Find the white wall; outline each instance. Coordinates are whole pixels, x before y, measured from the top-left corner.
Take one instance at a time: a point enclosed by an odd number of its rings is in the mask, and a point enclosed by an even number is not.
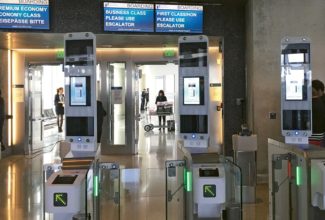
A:
[[[324,66],[325,48],[325,42],[324,38],[325,34],[325,0],[281,0],[249,0],[247,7],[247,68],[249,92],[248,96],[249,100],[248,115],[251,126],[256,134],[258,134],[258,147],[257,160],[258,172],[263,173],[267,173],[267,138],[282,139],[280,129],[280,43],[282,38],[286,36],[305,36],[311,38],[311,60],[313,75],[313,79],[317,78],[325,82],[325,70]],[[277,112],[277,120],[271,120],[267,117],[269,112]]]
[[[57,88],[62,87],[64,88],[64,73],[62,70],[62,65],[45,65],[44,67],[43,65],[42,85],[43,109],[55,109],[54,104],[54,97],[57,91]]]

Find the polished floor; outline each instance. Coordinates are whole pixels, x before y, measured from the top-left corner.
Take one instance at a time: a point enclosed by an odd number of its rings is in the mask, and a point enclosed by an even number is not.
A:
[[[100,207],[101,219],[114,220],[166,220],[165,189],[165,160],[175,159],[176,149],[175,137],[174,133],[160,132],[156,129],[149,133],[144,133],[141,128],[138,155],[132,156],[101,156],[101,161],[106,162],[118,162],[121,166],[119,189],[121,206],[117,206],[114,200],[114,192],[102,190],[100,197]],[[37,151],[32,156],[9,156],[0,160],[0,220],[39,220],[43,219],[42,166],[47,163],[59,162],[58,148],[55,146],[51,152],[52,146],[48,146],[44,151],[51,151],[43,154]],[[267,219],[268,211],[268,192],[266,183],[257,185],[257,203],[244,205],[243,220],[262,220]],[[181,220],[176,212],[172,216],[168,215],[168,220]],[[114,186],[114,181],[106,180],[106,185],[110,185]],[[112,177],[108,172],[105,176]],[[57,136],[59,141],[63,136]],[[46,216],[45,219],[51,219]]]

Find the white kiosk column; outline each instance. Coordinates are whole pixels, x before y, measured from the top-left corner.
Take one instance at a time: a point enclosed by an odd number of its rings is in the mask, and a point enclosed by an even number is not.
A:
[[[310,43],[310,39],[303,37],[287,37],[282,39],[281,46],[281,111],[282,121],[281,126],[282,130],[282,134],[285,138],[285,142],[289,144],[308,144],[308,138],[312,133],[312,100],[311,77]]]
[[[71,143],[71,153],[77,156],[84,155],[89,156],[93,154],[97,151],[97,112],[96,89],[96,46],[95,35],[87,32],[81,33],[72,33],[66,34],[64,38],[65,42],[65,57],[64,61],[65,81],[65,107],[66,129],[66,141]]]
[[[97,112],[96,89],[96,46],[95,35],[87,32],[81,33],[69,33],[64,36],[65,59],[64,60],[65,82],[65,98],[64,102],[65,106],[66,141],[71,145],[71,150],[63,161],[63,166],[61,171],[53,173],[47,181],[45,185],[45,212],[52,213],[54,220],[70,220],[75,218],[75,216],[81,216],[85,218],[93,214],[91,210],[88,210],[88,206],[92,206],[92,202],[88,202],[88,192],[91,192],[93,173],[91,167],[98,148],[97,143]]]
[[[180,124],[180,138],[184,140],[184,147],[208,148],[209,144],[209,86],[208,43],[208,37],[201,35],[197,36],[185,36],[179,38],[179,102]]]

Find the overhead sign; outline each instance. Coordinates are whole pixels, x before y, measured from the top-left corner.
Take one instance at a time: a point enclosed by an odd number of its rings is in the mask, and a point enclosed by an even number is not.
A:
[[[156,17],[155,15],[156,21],[156,32],[171,32],[178,33],[176,32],[187,33],[202,33],[203,21],[203,6],[183,5],[171,5],[157,4],[156,7]]]
[[[66,207],[68,204],[68,194],[66,193],[54,193],[53,196],[53,203],[54,207]]]
[[[153,20],[154,16],[154,4],[126,3],[104,2],[104,31],[109,31],[142,32],[153,32],[154,30]]]
[[[212,184],[213,185],[203,185],[203,197],[206,198],[212,198],[216,197],[216,185]]]
[[[49,0],[0,0],[0,28],[5,29],[42,29],[49,30]]]

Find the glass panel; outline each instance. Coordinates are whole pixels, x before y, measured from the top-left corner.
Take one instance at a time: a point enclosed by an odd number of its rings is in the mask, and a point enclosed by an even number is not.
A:
[[[238,220],[242,219],[242,188],[241,171],[239,167],[235,164],[232,162],[232,158],[220,158],[220,162],[224,163],[226,178],[226,204],[227,218],[230,219],[238,219]]]
[[[31,68],[30,70],[29,77],[30,104],[29,102],[30,107],[29,116],[30,121],[29,122],[29,137],[31,146],[30,149],[34,150],[40,148],[42,145],[42,123],[41,119],[42,115],[42,67],[38,66],[40,67]]]
[[[99,206],[97,210],[99,209],[98,213],[99,217],[98,219],[103,220],[108,220],[106,219],[115,220],[120,220],[120,188],[119,184],[120,180],[120,170],[118,169],[118,165],[111,163],[99,163],[99,169],[98,182],[97,180],[97,176],[94,177],[94,195],[99,201]]]
[[[125,100],[126,78],[125,79],[126,68],[125,63],[111,63],[109,68],[110,72],[110,89],[109,87],[110,93],[110,117],[111,115],[110,126],[111,130],[110,137],[110,145],[126,145],[125,136]]]
[[[183,161],[167,161],[166,164],[166,220],[181,220],[185,219],[185,198],[184,194],[185,190],[185,184],[184,180],[187,179],[186,176],[187,172],[185,172],[185,166],[184,168],[185,162]],[[186,185],[191,185],[191,183],[187,183]]]
[[[85,192],[87,197],[86,200],[86,215],[84,216],[89,216],[85,219],[95,219],[94,216],[94,195],[95,189],[94,185],[95,181],[94,182],[95,175],[94,170],[95,166],[94,162],[90,167],[87,173],[86,180],[86,189],[85,187],[86,192]]]

